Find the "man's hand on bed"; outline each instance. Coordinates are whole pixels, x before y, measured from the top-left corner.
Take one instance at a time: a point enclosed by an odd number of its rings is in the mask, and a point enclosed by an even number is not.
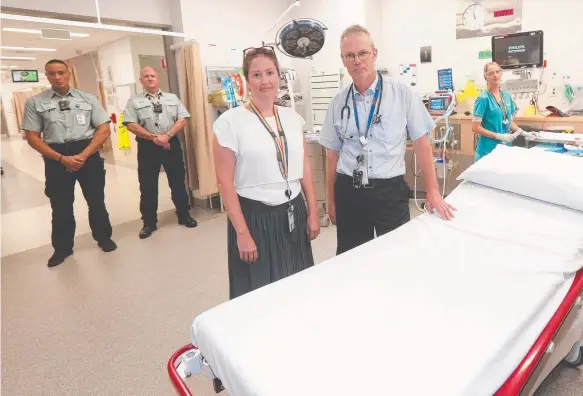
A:
[[[307,232],[310,239],[311,240],[315,240],[318,236],[320,232],[320,221],[317,212],[308,216],[307,226]]]
[[[431,191],[427,193],[426,200],[426,208],[428,213],[433,214],[435,211],[443,220],[451,220],[455,217],[454,215],[454,211],[457,210],[456,208],[444,201],[439,192],[435,191]]]
[[[237,242],[241,260],[249,264],[252,264],[256,262],[258,258],[258,254],[256,245],[249,231],[246,231],[237,235]]]

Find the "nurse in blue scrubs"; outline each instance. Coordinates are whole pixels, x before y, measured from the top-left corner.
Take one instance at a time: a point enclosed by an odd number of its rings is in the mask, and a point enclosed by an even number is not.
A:
[[[477,99],[474,106],[472,129],[473,132],[479,135],[475,155],[475,161],[492,152],[498,144],[503,144],[510,145],[515,138],[524,133],[513,121],[514,116],[517,110],[516,106],[510,94],[500,89],[502,74],[502,70],[498,64],[494,62],[490,62],[485,65],[484,70],[484,76],[487,82],[487,91],[483,92]]]

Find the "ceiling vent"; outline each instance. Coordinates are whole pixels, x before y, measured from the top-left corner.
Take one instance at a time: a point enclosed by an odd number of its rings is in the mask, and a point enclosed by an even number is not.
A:
[[[42,29],[41,30],[41,35],[43,39],[50,39],[67,40],[71,40],[71,34],[69,30],[60,29],[56,29],[44,28]]]

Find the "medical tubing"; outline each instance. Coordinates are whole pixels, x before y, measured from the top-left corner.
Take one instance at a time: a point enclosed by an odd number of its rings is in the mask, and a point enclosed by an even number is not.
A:
[[[440,144],[446,142],[449,135],[453,127],[450,128],[449,122],[449,118],[453,112],[455,108],[457,102],[456,101],[455,93],[451,92],[448,93],[451,98],[451,102],[444,114],[440,116],[434,121],[436,125],[441,119],[445,120],[445,132],[444,136],[440,139],[434,139],[430,133],[429,138],[432,143],[436,144]]]
[[[442,153],[440,157],[443,161],[444,177],[441,197],[445,197],[446,188],[447,184],[447,163],[446,159],[447,145],[446,140],[442,140],[443,143],[437,143],[439,144],[438,149],[440,148],[441,144],[443,144],[442,149]],[[417,197],[417,179],[419,175],[417,171],[416,160],[416,154],[417,153],[413,152],[413,159],[414,165],[413,169],[414,177],[414,199],[417,209],[421,212],[427,212],[424,210],[420,207],[418,198]],[[448,134],[446,133],[446,139]],[[447,124],[447,118],[446,121]]]

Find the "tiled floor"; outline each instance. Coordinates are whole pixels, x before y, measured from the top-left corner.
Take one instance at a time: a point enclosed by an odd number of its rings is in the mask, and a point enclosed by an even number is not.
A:
[[[161,174],[161,205],[160,228],[150,239],[141,240],[136,236],[141,226],[138,207],[137,176],[131,165],[107,163],[107,201],[114,227],[114,237],[120,248],[107,254],[99,250],[89,234],[83,198],[76,200],[78,231],[74,255],[59,267],[48,269],[45,262],[52,252],[49,242],[50,207],[43,193],[42,160],[21,142],[2,140],[2,153],[6,173],[2,180],[2,389],[7,396],[123,395],[174,395],[166,373],[165,363],[174,350],[190,341],[189,325],[196,315],[227,299],[226,244],[226,216],[214,211],[192,211],[200,224],[198,228],[188,229],[177,225],[165,178]],[[559,367],[542,387],[537,396],[581,396],[583,387],[582,371]],[[322,235],[312,244],[317,263],[335,255],[335,228],[322,228]],[[188,381],[197,396],[214,394],[210,383],[202,377]],[[431,364],[416,368],[422,378],[424,369],[431,370]]]

